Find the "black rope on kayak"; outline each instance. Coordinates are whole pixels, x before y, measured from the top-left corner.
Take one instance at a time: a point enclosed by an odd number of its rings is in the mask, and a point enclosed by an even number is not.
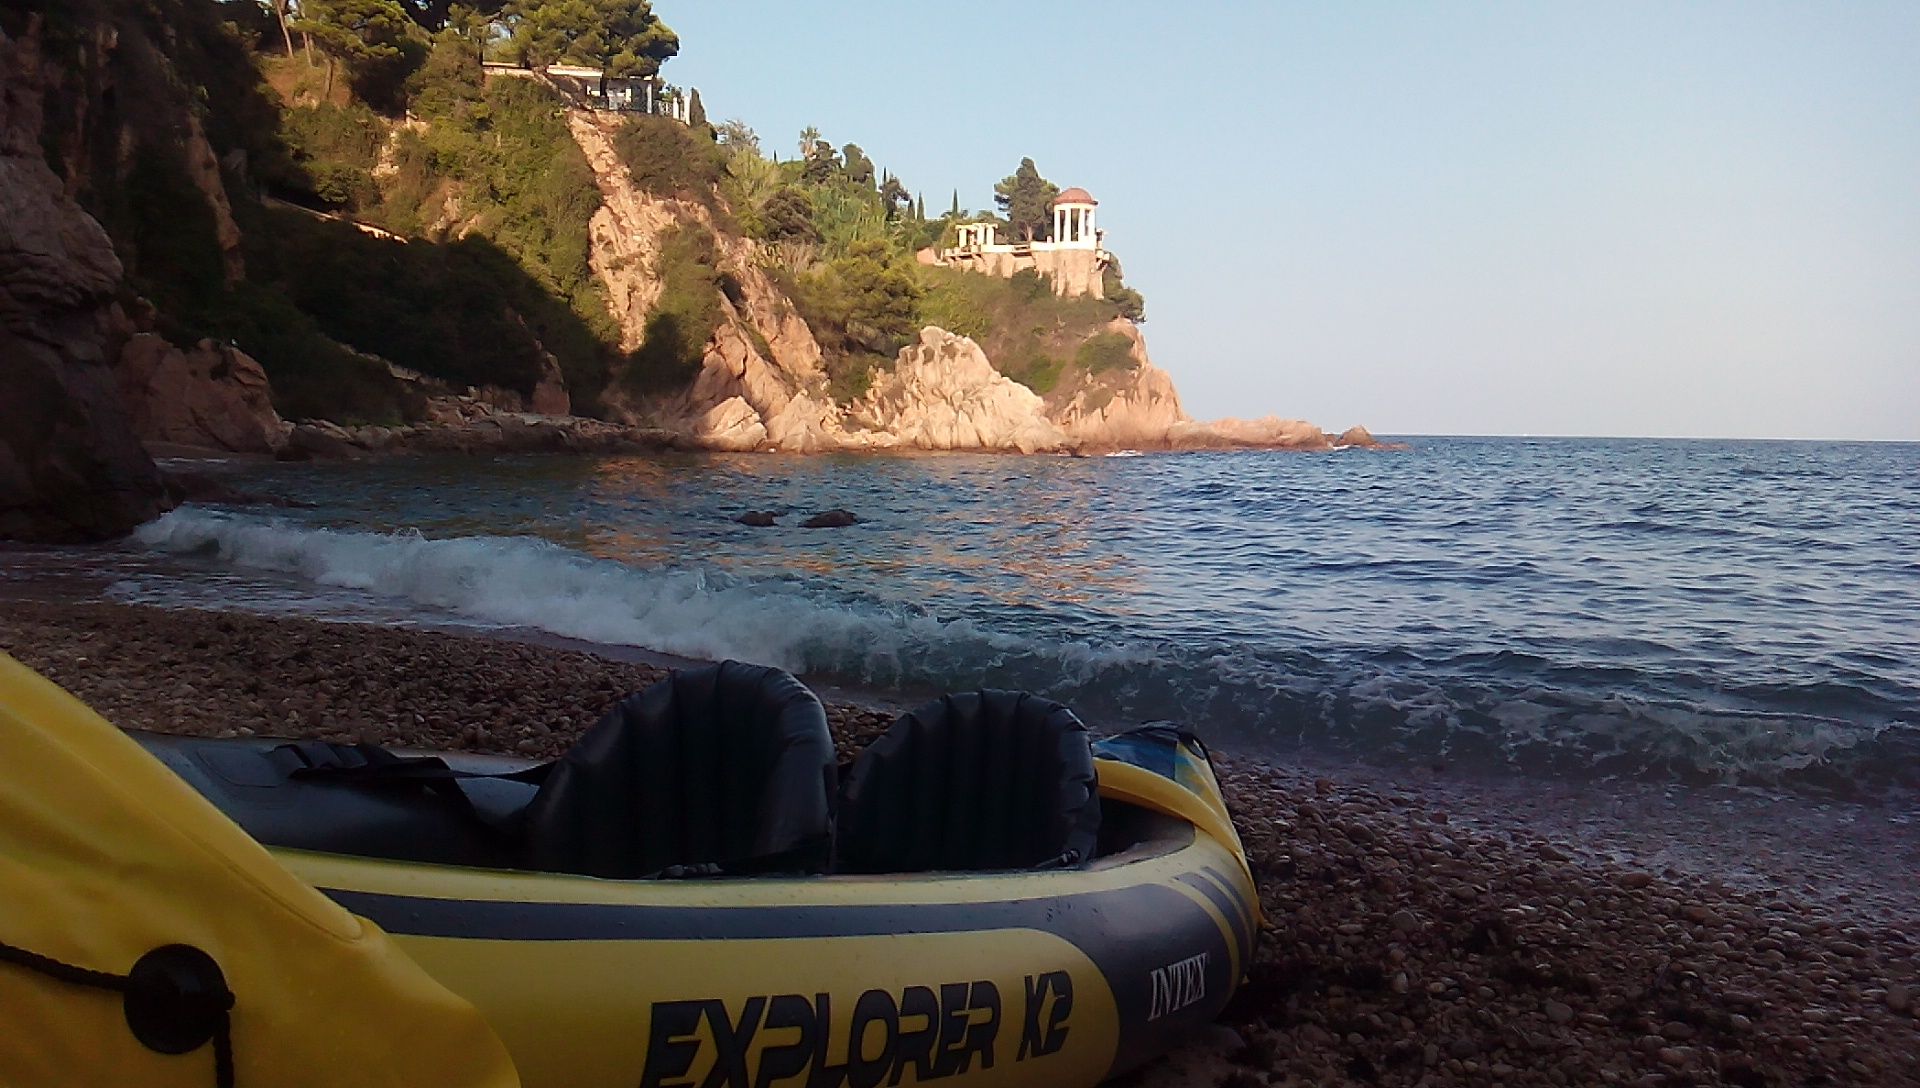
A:
[[[226,987],[223,974],[211,956],[192,946],[176,944],[155,948],[141,957],[129,973],[122,975],[77,966],[0,941],[0,962],[29,970],[59,982],[123,994],[123,1011],[130,1031],[142,1045],[164,1054],[184,1054],[212,1042],[216,1088],[234,1088],[235,1079],[230,1030],[234,996]]]

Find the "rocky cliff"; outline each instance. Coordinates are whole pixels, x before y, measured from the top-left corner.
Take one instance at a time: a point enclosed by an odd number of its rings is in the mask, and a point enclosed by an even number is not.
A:
[[[747,230],[712,172],[696,185],[637,184],[623,156],[623,118],[566,108],[528,80],[487,83],[475,55],[441,54],[439,112],[402,120],[297,88],[299,62],[252,49],[228,18],[238,7],[201,0],[71,0],[54,18],[0,6],[0,378],[0,536],[82,540],[118,534],[163,509],[169,493],[142,442],[279,456],[349,456],[365,450],[776,450],[977,449],[1031,452],[1134,448],[1366,444],[1288,420],[1195,424],[1133,323],[1009,280],[921,283],[946,325],[913,330],[922,312],[910,306],[878,340],[813,294],[857,245],[801,259]],[[674,129],[692,159],[715,150],[708,136]],[[879,201],[869,179],[857,199]]]
[[[0,379],[7,387],[0,399],[0,536],[35,539],[92,539],[121,533],[159,512],[164,498],[159,473],[136,439],[121,401],[114,369],[128,324],[116,300],[123,270],[104,228],[73,199],[47,162],[42,145],[44,87],[49,80],[37,20],[17,38],[0,29]]]
[[[666,288],[659,269],[669,237],[690,228],[715,237],[718,268],[728,283],[721,316],[695,375],[683,390],[658,395],[613,392],[604,399],[614,418],[662,429],[689,447],[734,451],[765,449],[788,451],[887,449],[1054,451],[1088,448],[1168,448],[1188,420],[1169,375],[1152,365],[1137,325],[1116,317],[1105,330],[1127,338],[1132,365],[1107,375],[1076,374],[1068,384],[1044,397],[1001,373],[976,342],[932,326],[905,347],[862,398],[840,405],[829,395],[821,348],[794,302],[768,273],[769,256],[758,242],[724,230],[709,207],[697,201],[654,196],[636,184],[614,148],[615,119],[573,110],[568,125],[595,172],[604,204],[591,221],[591,265],[604,286],[628,352],[644,346],[649,321]]]

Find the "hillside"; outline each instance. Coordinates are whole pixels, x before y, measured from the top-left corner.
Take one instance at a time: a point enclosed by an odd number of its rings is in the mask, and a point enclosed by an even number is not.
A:
[[[934,219],[855,144],[836,150],[810,131],[799,158],[781,162],[742,122],[707,125],[696,96],[673,117],[586,110],[574,90],[535,72],[483,68],[484,24],[359,26],[340,43],[318,26],[303,47],[260,6],[204,0],[0,0],[6,219],[0,238],[0,325],[33,372],[0,468],[0,519],[92,536],[135,524],[162,503],[157,475],[133,438],[325,455],[355,448],[468,448],[444,429],[489,422],[495,446],[516,412],[583,419],[537,433],[557,449],[651,442],[715,449],[1001,448],[1039,450],[1190,444],[1326,444],[1318,429],[1274,423],[1230,433],[1191,425],[1166,374],[1152,366],[1135,321],[1142,302],[1110,272],[1113,300],[1059,298],[1031,272],[1004,279],[922,265],[913,255],[950,237],[959,206]],[[622,63],[653,72],[678,44],[658,22],[645,29],[647,54]],[[103,495],[104,508],[51,512],[48,496]],[[25,420],[68,419],[52,431]]]

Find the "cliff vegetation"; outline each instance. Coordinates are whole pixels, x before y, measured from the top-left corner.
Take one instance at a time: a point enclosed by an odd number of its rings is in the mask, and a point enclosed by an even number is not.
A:
[[[0,522],[76,477],[126,501],[66,518],[89,534],[152,511],[157,475],[131,440],[131,417],[172,436],[193,412],[114,407],[111,385],[148,391],[240,372],[265,375],[243,395],[198,389],[197,400],[249,406],[226,434],[286,434],[282,417],[359,427],[376,446],[413,427],[500,411],[598,417],[616,428],[648,428],[701,448],[808,450],[896,445],[1013,442],[1019,449],[1166,441],[1186,419],[1166,376],[1148,365],[1137,327],[1145,306],[1109,267],[1105,299],[1061,298],[1034,272],[1001,279],[927,265],[920,257],[981,212],[926,213],[925,200],[855,143],[835,145],[810,126],[790,152],[767,144],[742,120],[709,123],[700,96],[656,79],[680,41],[641,0],[0,0],[0,148],[12,218],[0,232],[0,334],[34,365],[45,405],[16,404],[22,419],[78,412],[66,430],[19,429],[0,462]],[[1045,231],[1039,209],[1056,189],[1028,159],[996,189],[997,215],[1010,232]],[[540,67],[561,62],[641,81],[673,116],[585,109],[611,87]],[[346,441],[337,427],[307,435],[309,451]]]
[[[459,386],[490,386],[528,396],[553,357],[579,411],[599,412],[610,381],[628,395],[660,395],[694,379],[738,285],[716,259],[716,237],[744,238],[818,341],[830,400],[855,401],[926,323],[972,335],[1008,374],[1045,393],[1106,321],[1129,312],[1124,301],[1058,300],[1031,276],[1009,282],[919,266],[915,251],[940,243],[963,213],[958,206],[931,220],[906,185],[851,142],[837,148],[810,128],[784,160],[740,120],[711,125],[637,114],[620,122],[612,140],[634,186],[657,199],[700,205],[709,214],[675,224],[652,258],[657,295],[637,337],[624,336],[591,263],[591,225],[602,190],[564,120],[569,100],[541,80],[486,77],[482,42],[495,60],[590,63],[616,74],[653,74],[679,43],[643,2],[599,0],[587,5],[522,2],[459,8],[385,0],[309,0],[304,4],[163,0],[146,8],[180,27],[165,51],[199,100],[216,153],[244,146],[247,158],[226,161],[247,272],[238,280],[219,275],[203,204],[174,163],[144,164],[139,208],[104,223],[133,249],[160,255],[129,278],[187,336],[229,338],[263,360],[283,414],[390,423],[406,415],[405,397],[383,386],[377,359]],[[99,16],[125,17],[115,0],[96,0]]]

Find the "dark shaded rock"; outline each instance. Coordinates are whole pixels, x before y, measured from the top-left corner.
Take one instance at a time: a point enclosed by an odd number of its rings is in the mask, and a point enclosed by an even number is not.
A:
[[[820,528],[843,527],[858,523],[860,519],[847,510],[835,508],[815,515],[801,523],[803,528]]]
[[[1336,448],[1357,448],[1382,451],[1404,451],[1409,448],[1405,443],[1383,442],[1374,437],[1364,426],[1353,426],[1331,440]]]
[[[35,20],[17,41],[0,32],[0,383],[0,537],[37,540],[99,539],[121,534],[161,512],[163,497],[159,471],[133,434],[113,370],[125,322],[114,301],[123,270],[104,229],[75,202],[45,160],[41,142],[45,76]]]
[[[276,455],[283,460],[336,459],[352,459],[364,456],[364,451],[353,443],[337,426],[321,423],[302,423],[293,428],[285,445]]]
[[[237,452],[270,453],[283,442],[284,427],[273,406],[268,379],[258,362],[233,346],[202,338],[193,348],[179,348],[152,332],[135,335],[119,353],[118,378],[135,434],[145,441],[179,444]]]
[[[740,515],[733,520],[740,524],[755,527],[769,527],[776,524],[776,516],[773,512],[765,511],[749,511]]]

